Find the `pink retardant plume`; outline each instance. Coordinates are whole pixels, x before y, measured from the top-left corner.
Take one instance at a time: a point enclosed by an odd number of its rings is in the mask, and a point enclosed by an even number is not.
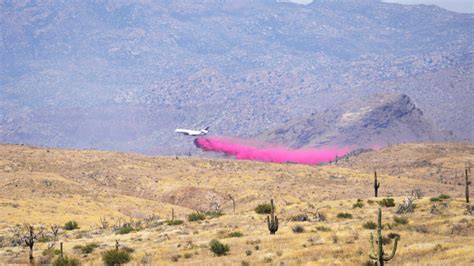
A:
[[[222,153],[229,156],[233,156],[237,159],[242,160],[251,160],[268,162],[283,163],[289,162],[303,164],[317,164],[329,162],[333,160],[338,156],[343,156],[351,150],[344,148],[307,149],[292,149],[281,147],[258,147],[243,143],[246,141],[233,138],[217,137],[207,137],[205,138],[198,138],[194,140],[195,145],[202,150]]]

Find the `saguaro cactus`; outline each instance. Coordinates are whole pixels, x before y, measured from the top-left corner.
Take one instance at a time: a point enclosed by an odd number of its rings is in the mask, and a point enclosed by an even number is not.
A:
[[[374,171],[374,185],[375,197],[379,196],[378,195],[378,190],[380,186],[380,182],[377,181],[377,173],[378,172]]]
[[[382,212],[380,207],[378,210],[378,216],[377,237],[377,243],[378,247],[377,250],[377,254],[374,253],[374,237],[372,233],[370,235],[370,240],[371,248],[369,256],[370,259],[375,261],[378,266],[383,266],[385,262],[390,261],[394,256],[396,252],[398,242],[399,238],[398,235],[395,239],[394,245],[390,256],[385,256],[384,253],[382,239]]]
[[[468,177],[468,173],[469,171],[467,167],[465,170],[465,194],[466,202],[468,203],[470,202],[469,197],[469,188],[470,182]]]
[[[268,228],[270,232],[270,234],[274,235],[277,230],[278,232],[278,225],[279,225],[277,216],[274,215],[274,210],[275,210],[273,202],[273,199],[271,199],[271,216],[267,216],[267,222]]]

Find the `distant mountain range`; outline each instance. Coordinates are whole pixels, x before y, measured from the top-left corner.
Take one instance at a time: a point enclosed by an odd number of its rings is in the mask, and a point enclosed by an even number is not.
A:
[[[107,149],[155,154],[168,154],[195,151],[191,140],[173,133],[175,127],[196,128],[209,124],[212,134],[252,137],[279,126],[286,127],[294,121],[305,120],[314,113],[322,120],[321,111],[332,110],[349,102],[362,100],[376,93],[407,94],[424,114],[421,124],[432,123],[434,132],[452,131],[455,140],[474,140],[474,85],[474,15],[454,13],[434,6],[411,6],[383,3],[375,0],[341,1],[320,0],[308,5],[299,5],[274,1],[228,1],[218,0],[196,1],[88,1],[0,1],[0,143],[25,143],[62,147]],[[311,143],[321,142],[323,137],[315,134]],[[416,140],[432,138],[420,132]],[[291,139],[288,143],[297,147],[300,140]],[[354,144],[346,134],[343,142]],[[408,133],[400,131],[399,141]]]

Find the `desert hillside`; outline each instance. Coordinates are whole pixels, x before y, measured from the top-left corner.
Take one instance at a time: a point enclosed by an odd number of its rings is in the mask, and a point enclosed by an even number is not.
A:
[[[291,120],[259,135],[259,138],[266,141],[296,148],[326,146],[344,146],[371,147],[375,144],[384,145],[388,142],[448,141],[454,139],[451,132],[443,132],[433,124],[406,94],[377,94],[357,100],[349,101],[339,106],[327,109],[323,112],[317,112],[303,118]]]
[[[16,242],[21,230],[16,225],[27,223],[48,228],[52,224],[64,225],[68,221],[76,221],[80,228],[70,231],[60,229],[57,242],[53,240],[47,229],[41,242],[34,246],[35,261],[49,262],[55,259],[54,251],[62,241],[68,256],[78,258],[84,265],[102,265],[102,252],[113,248],[116,240],[124,247],[131,249],[132,265],[183,264],[263,264],[268,263],[289,265],[302,264],[340,264],[359,265],[368,261],[370,230],[363,227],[368,221],[376,222],[378,202],[388,197],[394,198],[396,206],[383,208],[384,235],[397,234],[401,237],[396,254],[390,264],[423,265],[437,263],[452,265],[466,265],[474,262],[471,248],[474,244],[474,218],[466,210],[463,177],[465,166],[474,161],[474,144],[403,144],[344,158],[325,166],[311,166],[189,157],[149,157],[140,155],[89,150],[73,150],[53,149],[16,145],[0,145],[0,261],[9,264],[28,263],[28,250]],[[257,214],[254,210],[258,204],[268,203],[271,198],[275,200],[276,214],[281,221],[276,235],[269,235],[265,219],[267,215]],[[395,213],[405,196],[416,190],[420,193],[414,212],[399,215]],[[230,246],[227,256],[214,256],[207,245],[215,238]],[[378,169],[379,197],[374,198],[373,169]],[[203,221],[188,221],[188,214],[208,212]],[[98,244],[90,253],[84,253],[77,245]],[[184,220],[180,225],[168,225],[166,221],[172,218],[172,211],[176,220]],[[132,230],[120,235],[124,223],[129,223]],[[307,217],[307,221],[291,221],[296,217]],[[392,240],[384,249],[390,250],[393,244]],[[231,197],[236,201],[234,212]]]

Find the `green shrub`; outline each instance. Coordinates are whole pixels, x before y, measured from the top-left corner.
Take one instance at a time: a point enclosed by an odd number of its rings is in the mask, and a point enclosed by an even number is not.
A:
[[[74,249],[80,249],[82,254],[89,254],[93,252],[96,247],[97,249],[98,245],[94,243],[89,243],[91,244],[88,244],[84,246],[78,245],[80,246],[75,246]]]
[[[130,233],[131,232],[135,230],[130,226],[124,226],[120,228],[119,228],[116,233],[117,234],[121,234],[121,235]]]
[[[356,203],[353,204],[353,208],[362,208],[364,205],[363,201],[360,199],[358,199]]]
[[[191,258],[193,255],[192,253],[185,253],[183,257],[187,259]]]
[[[78,260],[74,258],[69,258],[66,256],[62,257],[64,258],[59,257],[53,262],[53,266],[78,266],[80,265],[79,260]]]
[[[196,221],[205,220],[206,217],[205,214],[199,213],[195,212],[197,213],[192,213],[187,216],[188,220],[188,221],[193,222],[191,221]]]
[[[363,228],[368,229],[376,229],[377,225],[375,222],[374,222],[371,221],[367,222],[363,224]]]
[[[394,207],[395,205],[394,199],[392,198],[387,198],[383,199],[384,200],[378,202],[378,204],[382,207]]]
[[[451,196],[444,194],[442,194],[437,197],[442,200],[447,199],[451,198],[449,197]]]
[[[131,258],[128,252],[121,250],[114,250],[116,249],[105,251],[102,257],[103,260],[106,266],[113,266],[125,264],[131,260]]]
[[[255,208],[255,212],[258,214],[270,214],[271,212],[271,208],[272,210],[271,204],[264,203],[259,205]]]
[[[164,223],[170,226],[179,225],[183,224],[183,221],[181,220],[166,220]]]
[[[75,221],[71,220],[72,221],[68,221],[64,226],[64,229],[67,230],[74,230],[79,228],[78,225],[79,224]]]
[[[226,255],[229,250],[230,250],[228,245],[224,244],[223,244],[217,240],[212,240],[210,243],[210,249],[215,255],[219,256]]]
[[[239,232],[235,231],[237,232],[232,232],[228,234],[228,237],[241,237],[244,235],[240,232]]]
[[[440,202],[443,200],[438,197],[434,197],[429,199],[431,200],[429,201],[434,202]]]
[[[393,219],[396,224],[401,224],[403,225],[408,223],[408,219],[404,217],[402,217],[394,216]]]
[[[370,205],[374,204],[374,201],[372,200],[367,200],[367,203]]]
[[[338,213],[337,216],[337,218],[350,219],[352,219],[353,215],[352,217],[352,214],[348,213]]]
[[[225,214],[223,212],[219,210],[220,211],[211,211],[205,212],[205,215],[211,218],[214,218],[219,217]]]
[[[48,257],[52,257],[56,255],[59,255],[60,254],[60,250],[58,249],[50,248],[46,248],[48,249],[43,250],[42,255]]]

